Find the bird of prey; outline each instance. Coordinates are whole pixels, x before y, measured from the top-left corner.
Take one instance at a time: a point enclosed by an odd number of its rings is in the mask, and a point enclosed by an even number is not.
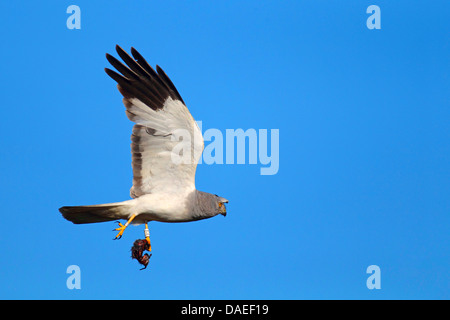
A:
[[[119,223],[115,239],[120,239],[124,231],[130,223],[137,224],[145,224],[145,235],[151,251],[148,221],[171,222],[189,222],[212,217],[219,214],[226,215],[225,199],[216,195],[196,190],[195,183],[196,167],[204,147],[204,142],[201,132],[173,83],[162,69],[157,65],[155,71],[135,48],[131,48],[131,56],[117,45],[115,50],[126,65],[107,53],[106,59],[120,74],[105,67],[106,73],[117,82],[118,91],[122,94],[127,117],[135,123],[132,131],[131,142],[133,184],[129,194],[133,199],[115,203],[81,206],[64,206],[59,209],[64,218],[76,224],[95,223],[124,219],[126,224]],[[173,155],[174,148],[183,152],[187,151],[183,161],[179,161]],[[182,140],[179,136],[184,133]]]

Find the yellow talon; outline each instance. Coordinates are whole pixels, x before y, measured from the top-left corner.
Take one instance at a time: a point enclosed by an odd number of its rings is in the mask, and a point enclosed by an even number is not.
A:
[[[124,227],[124,225],[122,224],[118,221],[117,220],[119,227]],[[122,228],[117,228],[115,229],[114,230],[114,231],[118,231]]]
[[[113,230],[115,231],[119,231],[120,232],[116,235],[115,239],[120,239],[122,237],[124,230],[125,232],[126,226],[122,224],[119,221],[119,227]]]
[[[113,230],[114,231],[119,231],[119,232],[114,239],[114,240],[119,239],[122,237],[123,233],[129,224],[134,219],[136,215],[134,213],[124,225],[122,223],[118,222],[119,227]]]

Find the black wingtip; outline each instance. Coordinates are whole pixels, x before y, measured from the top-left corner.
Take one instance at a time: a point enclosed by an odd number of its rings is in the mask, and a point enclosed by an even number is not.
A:
[[[144,59],[143,59],[142,55],[133,47],[131,47],[131,53],[133,57],[137,60],[146,60]]]
[[[119,55],[120,56],[124,55],[122,54],[128,55],[124,49],[118,45],[115,46],[116,51]]]
[[[106,58],[111,65],[115,65],[114,64],[117,60],[117,59],[108,53],[105,54]]]
[[[119,84],[124,84],[122,83],[128,84],[129,82],[130,81],[118,73],[113,70],[112,70],[108,68],[104,68],[105,72],[114,80]]]
[[[119,90],[125,98],[135,97],[152,109],[157,110],[163,108],[164,102],[168,96],[175,100],[179,100],[184,103],[179,93],[169,78],[159,66],[155,66],[158,72],[154,70],[137,50],[131,46],[131,56],[121,47],[117,44],[115,48],[119,56],[123,61],[123,63],[113,56],[107,53],[106,58],[108,61],[119,73],[105,67],[106,73],[119,84]]]

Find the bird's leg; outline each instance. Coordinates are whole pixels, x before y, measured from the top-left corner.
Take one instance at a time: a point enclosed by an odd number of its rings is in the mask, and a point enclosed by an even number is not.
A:
[[[145,222],[145,229],[144,231],[146,240],[148,243],[148,247],[149,245],[148,251],[152,252],[151,251],[150,235],[149,230],[147,222]]]
[[[121,238],[123,233],[127,227],[132,221],[135,218],[136,214],[133,214],[124,225],[122,223],[118,222],[119,225],[120,226],[112,231],[119,231],[119,232],[114,239],[114,240],[119,239]]]

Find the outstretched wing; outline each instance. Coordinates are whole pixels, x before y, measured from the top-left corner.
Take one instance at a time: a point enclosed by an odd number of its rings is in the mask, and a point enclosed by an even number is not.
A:
[[[106,73],[118,83],[118,89],[123,96],[123,100],[128,118],[135,123],[131,139],[133,178],[133,185],[130,191],[131,198],[136,198],[147,193],[173,193],[188,192],[195,189],[195,177],[196,167],[204,146],[203,138],[200,130],[172,82],[160,67],[156,65],[156,72],[135,49],[131,48],[132,57],[125,52],[121,47],[116,46],[116,51],[127,66],[109,54],[105,55],[108,60],[122,75],[105,67]]]

